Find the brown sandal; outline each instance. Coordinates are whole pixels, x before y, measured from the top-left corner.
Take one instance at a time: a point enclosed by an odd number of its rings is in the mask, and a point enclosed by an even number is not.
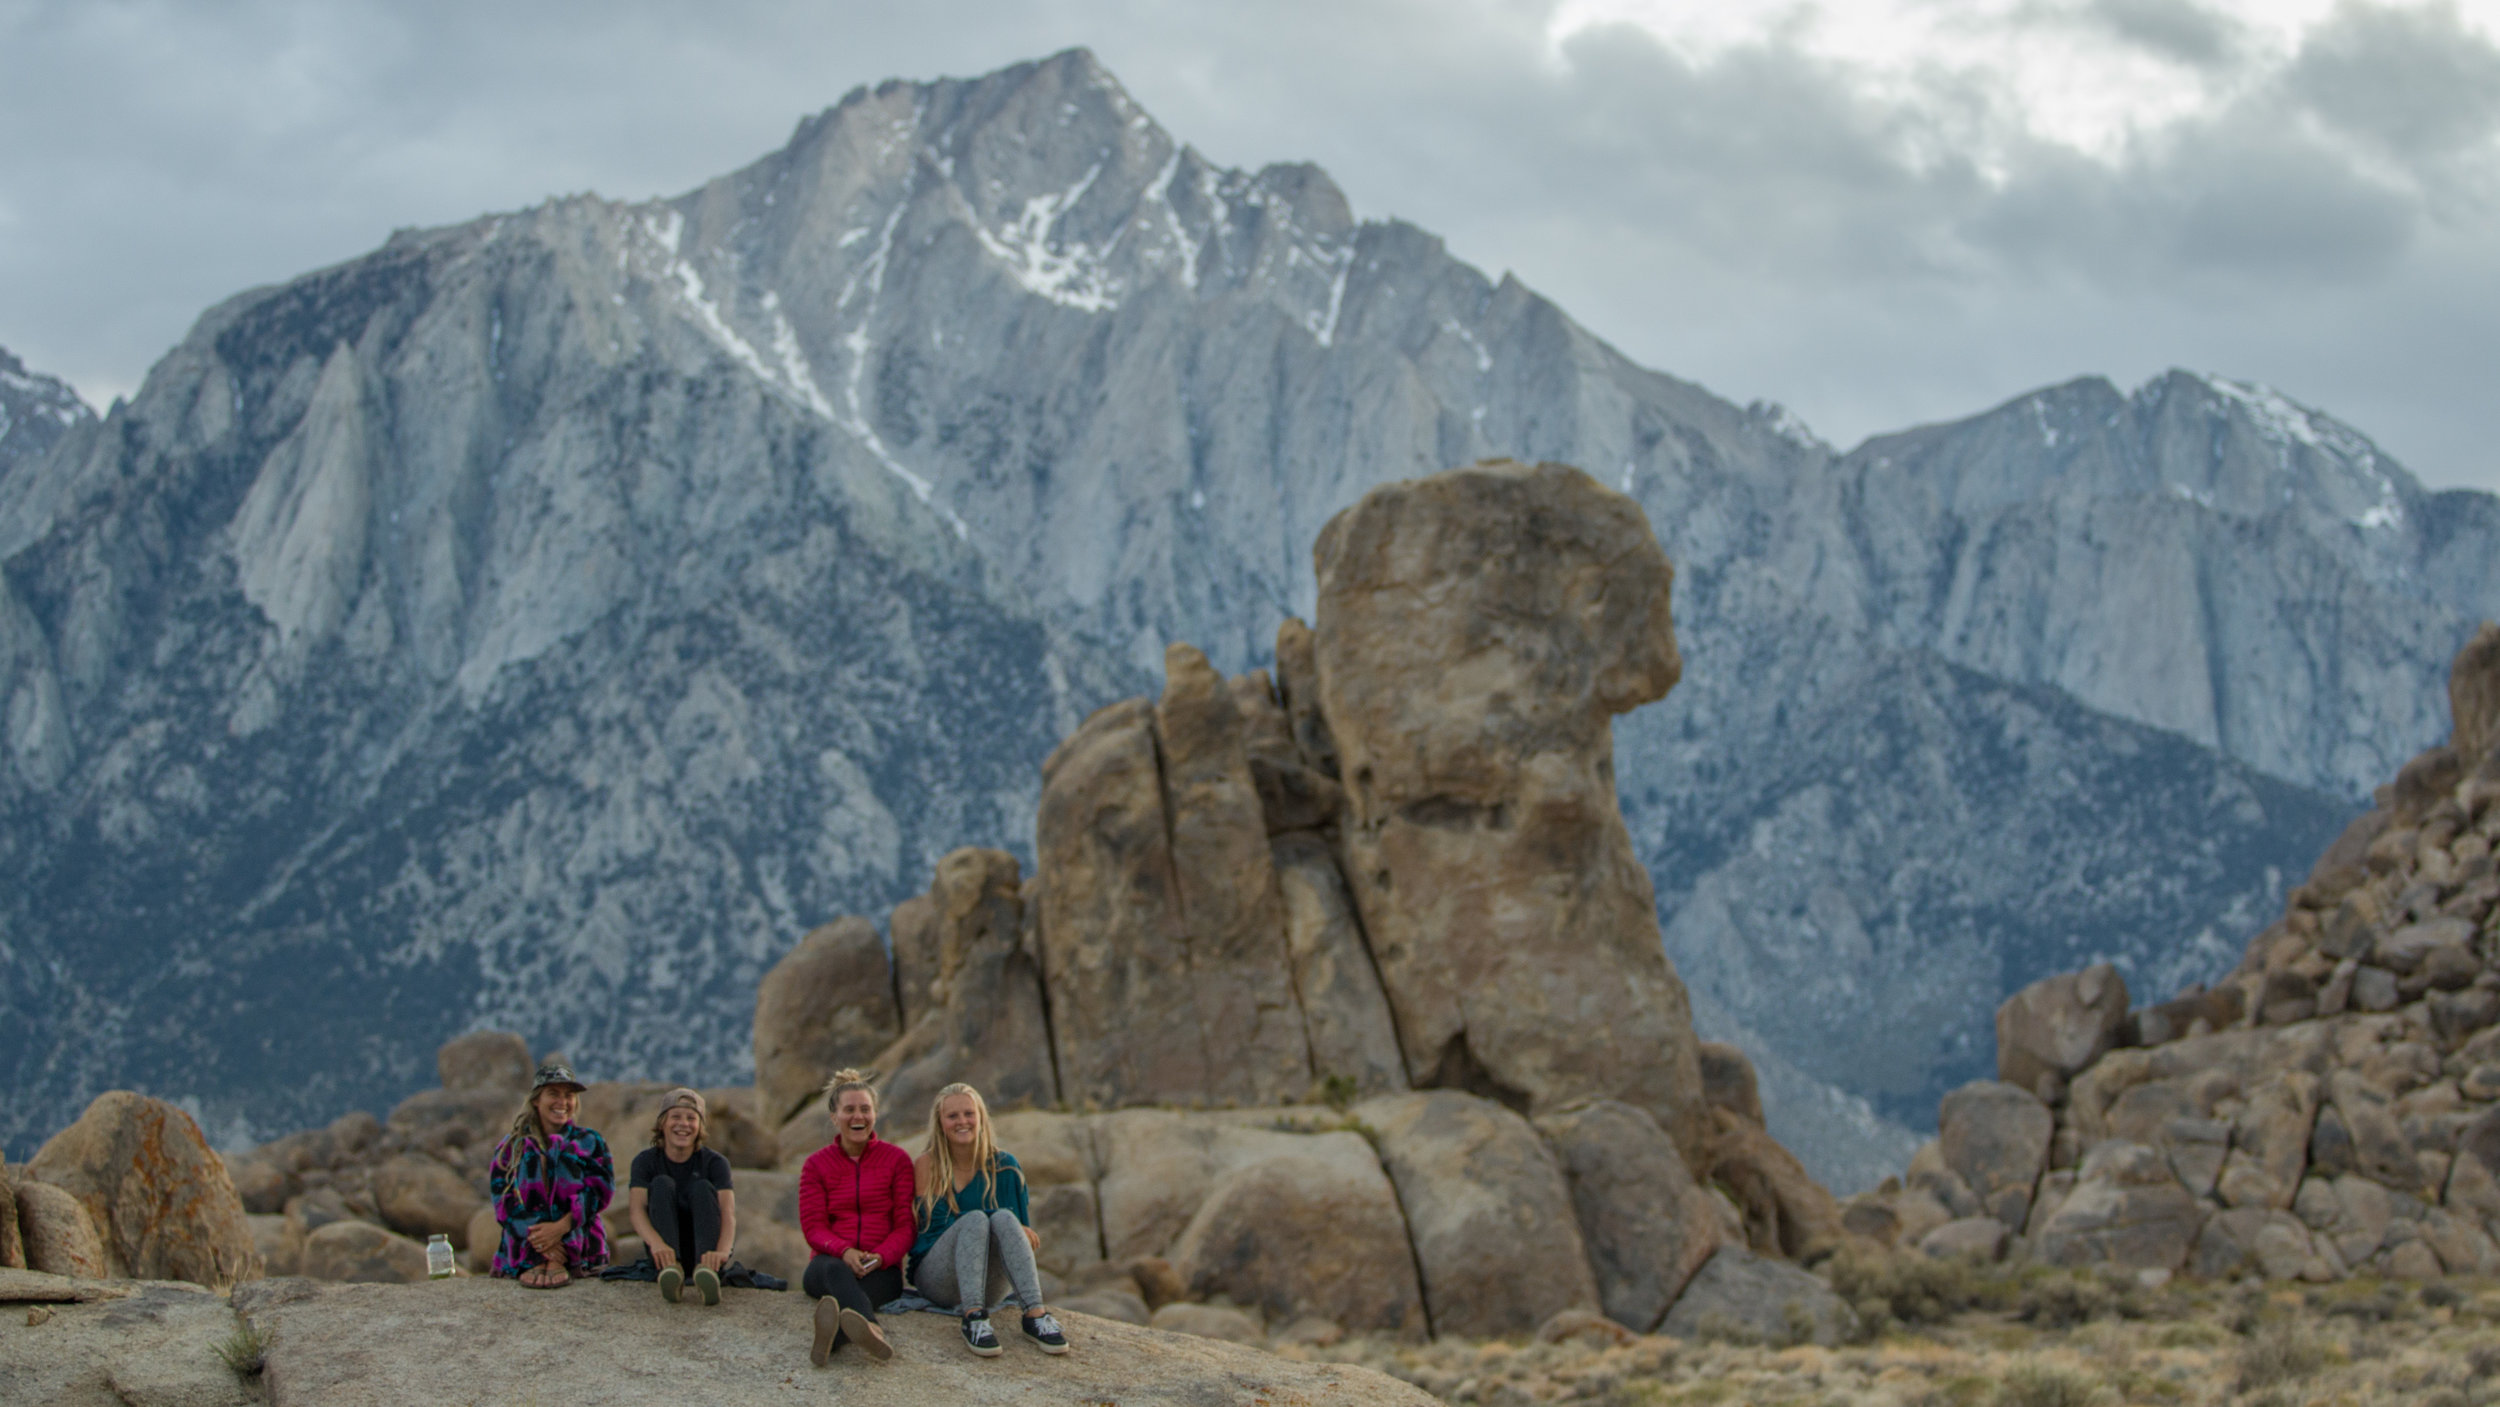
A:
[[[549,1261],[529,1267],[520,1278],[520,1283],[527,1288],[542,1290],[564,1289],[571,1281],[571,1277],[562,1265]]]

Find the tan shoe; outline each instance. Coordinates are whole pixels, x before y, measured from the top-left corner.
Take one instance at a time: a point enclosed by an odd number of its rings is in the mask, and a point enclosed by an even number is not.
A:
[[[855,1310],[845,1308],[840,1311],[841,1327],[847,1338],[858,1343],[873,1357],[880,1361],[890,1360],[894,1352],[893,1347],[878,1324]]]
[[[819,1369],[826,1366],[842,1326],[843,1309],[836,1300],[829,1297],[818,1300],[814,1314],[814,1336],[810,1356],[812,1364]]]

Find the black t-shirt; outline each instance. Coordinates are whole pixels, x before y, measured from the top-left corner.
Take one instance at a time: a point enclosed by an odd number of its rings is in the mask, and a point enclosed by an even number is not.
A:
[[[716,1190],[729,1191],[732,1185],[730,1164],[722,1153],[707,1147],[696,1149],[692,1158],[683,1162],[670,1161],[659,1146],[650,1146],[638,1153],[630,1164],[629,1187],[648,1189],[655,1178],[665,1175],[674,1182],[681,1200],[685,1197],[691,1180],[698,1175],[707,1179]]]

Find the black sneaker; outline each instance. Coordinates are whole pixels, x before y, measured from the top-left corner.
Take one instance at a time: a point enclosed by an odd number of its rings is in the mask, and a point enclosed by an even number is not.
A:
[[[975,1356],[996,1357],[1004,1351],[987,1315],[966,1315],[960,1321],[962,1334],[968,1348]]]
[[[721,1298],[721,1281],[718,1273],[706,1265],[696,1268],[692,1279],[704,1306],[717,1306]]]
[[[673,1304],[680,1302],[684,1278],[682,1270],[673,1265],[659,1271],[658,1279],[659,1291],[664,1300]]]
[[[1023,1334],[1045,1353],[1056,1355],[1066,1353],[1069,1347],[1068,1342],[1054,1316],[1046,1312],[1039,1315],[1022,1317],[1021,1324]]]

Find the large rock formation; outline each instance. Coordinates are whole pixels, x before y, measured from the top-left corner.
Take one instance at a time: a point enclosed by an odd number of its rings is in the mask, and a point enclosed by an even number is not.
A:
[[[2277,923],[2253,939],[2239,968],[2220,985],[2126,1012],[2125,985],[2106,967],[2042,980],[2011,998],[2000,1013],[1999,1080],[1958,1090],[1939,1111],[1943,1137],[1913,1161],[1905,1181],[1858,1200],[1851,1224],[1903,1234],[1930,1201],[1965,1219],[1994,1218],[2007,1252],[2062,1265],[2103,1262],[2137,1269],[2324,1280],[2350,1275],[2484,1274],[2500,1263],[2500,883],[2492,856],[2500,837],[2500,747],[2492,716],[2500,698],[2500,627],[2487,625],[2456,655],[2450,681],[2452,740],[2415,758],[2322,856]]]
[[[1320,584],[1315,634],[1319,696],[1348,795],[1339,844],[1414,1081],[1475,1089],[1538,1112],[1578,1098],[1612,1097],[1648,1110],[1690,1159],[1699,1159],[1707,1121],[1687,996],[1661,949],[1652,888],[1617,811],[1610,718],[1665,695],[1681,674],[1669,609],[1670,569],[1637,505],[1567,466],[1502,463],[1379,488],[1330,523],[1315,548]]]
[[[191,1117],[168,1103],[119,1090],[99,1097],[81,1118],[48,1141],[26,1168],[27,1177],[71,1193],[83,1204],[100,1235],[108,1272],[128,1278],[190,1281],[219,1288],[261,1275],[261,1264],[241,1202],[221,1160],[208,1147]]]

